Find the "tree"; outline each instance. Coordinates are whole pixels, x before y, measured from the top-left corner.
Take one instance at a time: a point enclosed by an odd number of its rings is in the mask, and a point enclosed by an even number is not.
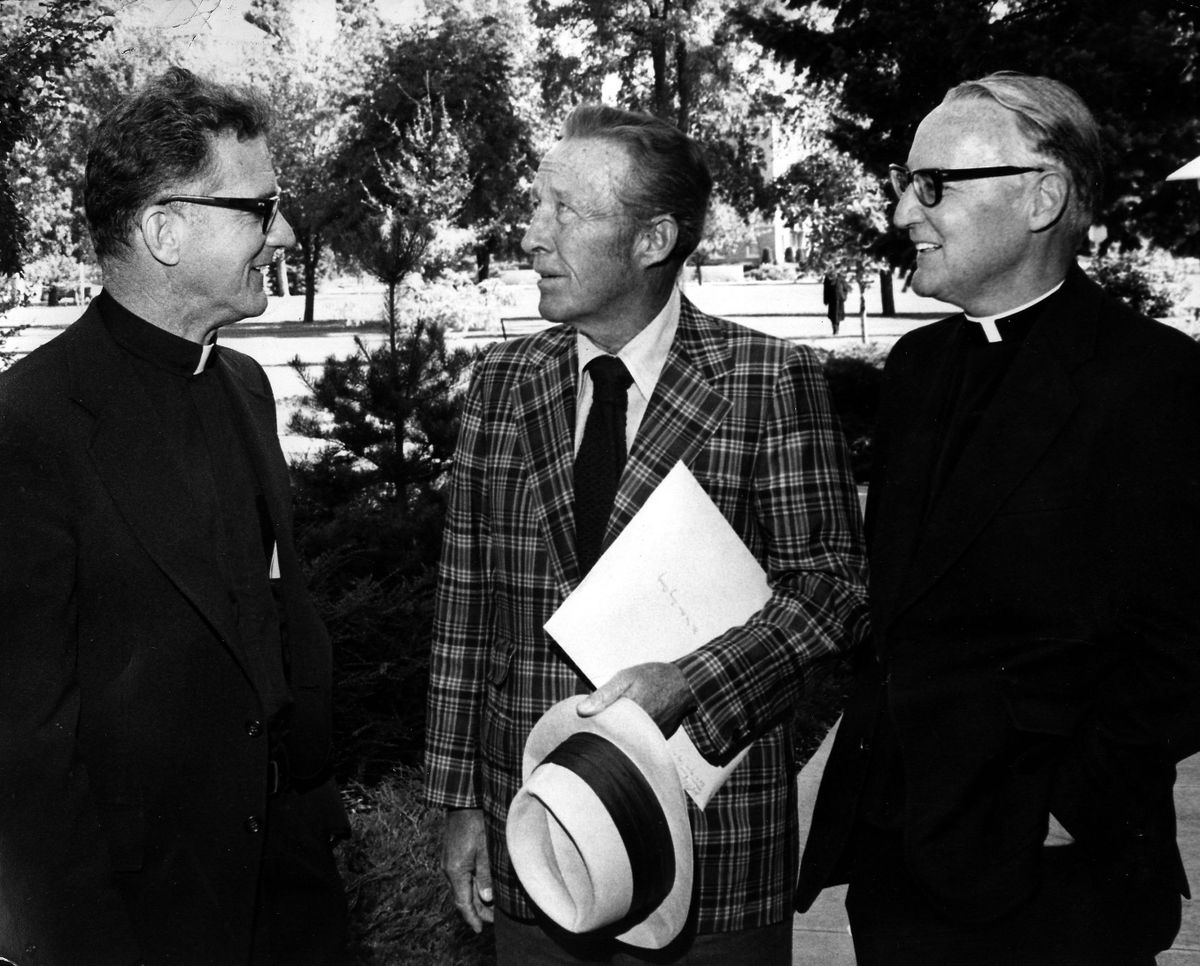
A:
[[[775,187],[777,201],[788,222],[805,228],[807,250],[802,263],[808,270],[821,274],[830,273],[853,278],[859,290],[859,314],[863,342],[868,339],[865,294],[874,274],[885,264],[878,251],[878,245],[887,229],[886,204],[877,180],[869,176],[855,160],[833,151],[814,153],[791,168]]]
[[[702,284],[702,266],[720,258],[731,256],[739,258],[743,256],[747,246],[754,246],[756,238],[745,218],[729,203],[719,198],[714,198],[710,204],[703,235],[692,257],[697,270],[697,283]]]
[[[437,112],[428,92],[406,131],[392,130],[400,151],[391,159],[375,154],[378,188],[364,187],[369,216],[360,219],[356,245],[357,257],[365,269],[386,286],[385,315],[392,355],[397,354],[398,324],[397,290],[407,277],[419,270],[430,245],[439,231],[460,213],[470,189],[467,154],[457,134],[450,128],[443,103]]]
[[[250,78],[267,94],[276,116],[270,141],[284,199],[284,212],[296,235],[303,278],[304,324],[313,323],[318,274],[347,221],[347,213],[358,208],[362,200],[355,178],[344,178],[340,169],[345,143],[353,131],[351,104],[364,95],[363,83],[382,50],[382,25],[370,5],[357,0],[344,0],[338,10],[338,26],[334,36],[316,36],[295,23],[295,6],[276,0],[254,0],[246,17],[268,37],[268,54],[254,65]]]
[[[400,29],[390,43],[358,107],[359,133],[346,144],[345,169],[352,171],[361,157],[370,157],[375,150],[385,159],[397,151],[399,132],[410,129],[423,102],[437,103],[444,112],[445,131],[453,133],[466,153],[470,187],[454,222],[474,233],[479,279],[488,277],[491,256],[513,244],[526,217],[526,191],[535,161],[532,129],[523,112],[524,102],[516,90],[525,69],[516,59],[522,46],[513,43],[515,25],[491,13],[479,14],[457,6],[442,5],[440,21],[434,24],[412,24]],[[378,179],[369,171],[365,178],[369,191],[379,191]]]
[[[0,275],[18,275],[29,247],[29,220],[18,206],[13,181],[18,174],[11,165],[11,155],[20,143],[31,138],[40,116],[59,112],[65,104],[61,81],[71,67],[87,59],[91,46],[111,31],[110,11],[87,0],[50,0],[35,7],[27,2],[9,4],[0,14]]]
[[[819,79],[841,84],[841,106],[829,135],[833,145],[857,158],[871,173],[883,177],[888,163],[904,159],[917,123],[955,83],[1004,68],[1052,76],[1076,89],[1098,117],[1108,155],[1109,180],[1098,215],[1119,245],[1136,246],[1143,235],[1182,254],[1200,254],[1200,198],[1161,183],[1166,174],[1195,155],[1200,138],[1200,119],[1193,106],[1200,101],[1200,71],[1196,71],[1195,52],[1200,43],[1200,5],[1163,0],[1132,4],[1119,0],[967,0],[949,5],[941,0],[786,0],[773,12],[743,9],[735,17],[763,46]]]
[[[328,358],[314,378],[298,359],[291,363],[312,392],[308,406],[291,417],[291,431],[332,443],[315,460],[292,467],[297,493],[298,546],[310,572],[314,596],[333,637],[337,680],[335,718],[339,774],[367,781],[391,769],[398,760],[415,764],[421,752],[433,589],[444,517],[443,489],[451,466],[466,372],[474,357],[469,350],[448,348],[445,336],[453,309],[417,303],[413,325],[404,327],[398,342],[371,349],[359,341],[357,354],[345,359]]]

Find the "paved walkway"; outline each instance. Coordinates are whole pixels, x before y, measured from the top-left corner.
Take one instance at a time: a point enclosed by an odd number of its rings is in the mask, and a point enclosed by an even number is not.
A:
[[[1200,966],[1200,754],[1183,762],[1179,767],[1175,795],[1178,823],[1178,838],[1194,900],[1184,902],[1182,927],[1174,945],[1156,959],[1159,966]],[[845,886],[826,890],[808,913],[794,917],[793,966],[854,966],[854,955],[843,905]]]

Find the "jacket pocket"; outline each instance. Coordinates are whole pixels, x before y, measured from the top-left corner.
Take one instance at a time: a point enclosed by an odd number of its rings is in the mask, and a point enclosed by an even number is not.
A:
[[[491,645],[488,652],[486,669],[487,679],[491,685],[498,688],[503,686],[508,676],[512,664],[514,648],[512,642],[507,638],[501,635],[497,635]]]

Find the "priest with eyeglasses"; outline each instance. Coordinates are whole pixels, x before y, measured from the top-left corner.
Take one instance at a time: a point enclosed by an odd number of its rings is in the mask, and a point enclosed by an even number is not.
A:
[[[0,962],[28,966],[329,966],[343,961],[347,906],[330,843],[349,826],[331,777],[331,661],[329,640],[308,596],[293,540],[288,472],[276,435],[274,395],[262,367],[216,340],[221,327],[263,314],[267,306],[264,274],[296,237],[283,212],[269,146],[269,112],[258,97],[172,67],[118,104],[91,134],[83,200],[105,286],[77,322],[0,375]]]
[[[1139,315],[1098,288],[1075,259],[1102,200],[1101,145],[1096,121],[1076,93],[1056,80],[1004,72],[957,85],[919,125],[906,163],[891,166],[896,223],[917,249],[913,290],[960,307],[962,312],[902,336],[886,362],[867,512],[872,636],[857,654],[856,683],[825,771],[801,868],[796,906],[803,911],[829,884],[848,883],[846,902],[858,966],[1148,966],[1176,937],[1187,883],[1175,839],[1174,766],[1200,746],[1200,347],[1183,333]]]

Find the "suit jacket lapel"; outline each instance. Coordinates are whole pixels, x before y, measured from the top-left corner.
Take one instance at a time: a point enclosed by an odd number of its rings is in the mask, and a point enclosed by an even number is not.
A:
[[[723,335],[687,299],[682,298],[679,326],[625,466],[606,536],[606,546],[622,530],[677,461],[689,465],[727,415],[732,403],[710,384],[728,371],[732,363]]]
[[[128,364],[103,328],[98,310],[92,307],[77,324],[83,330],[71,353],[72,398],[95,416],[95,427],[89,452],[97,472],[123,518],[151,558],[213,628],[250,680],[254,682],[239,647],[228,597],[210,534],[209,521],[189,497],[188,481],[177,452],[176,441],[170,438]]]
[[[894,597],[901,589],[915,550],[921,539],[933,463],[937,456],[940,422],[944,417],[944,400],[954,376],[959,329],[952,323],[946,327],[944,339],[936,348],[929,364],[931,378],[922,381],[910,380],[907,387],[913,395],[905,399],[888,401],[895,409],[886,422],[892,428],[888,441],[878,441],[879,447],[887,451],[889,461],[881,478],[873,481],[867,515],[871,553],[873,611],[878,615],[889,613]]]
[[[217,356],[217,363],[233,390],[229,395],[233,414],[248,444],[255,473],[263,489],[276,541],[287,536],[284,524],[289,518],[288,509],[291,499],[290,478],[278,444],[274,398],[264,392],[260,385],[248,381],[242,371],[223,353]]]
[[[1034,469],[1079,404],[1071,374],[1094,350],[1095,320],[1099,302],[1097,289],[1076,267],[1061,292],[1033,328],[947,482],[946,487],[929,514],[899,603],[903,606],[914,602],[960,557],[1024,478]]]
[[[515,419],[531,490],[535,517],[549,554],[552,570],[564,595],[580,579],[575,552],[573,494],[575,388],[577,363],[573,330],[563,328],[543,358],[529,360],[533,375],[515,386],[512,394]]]

